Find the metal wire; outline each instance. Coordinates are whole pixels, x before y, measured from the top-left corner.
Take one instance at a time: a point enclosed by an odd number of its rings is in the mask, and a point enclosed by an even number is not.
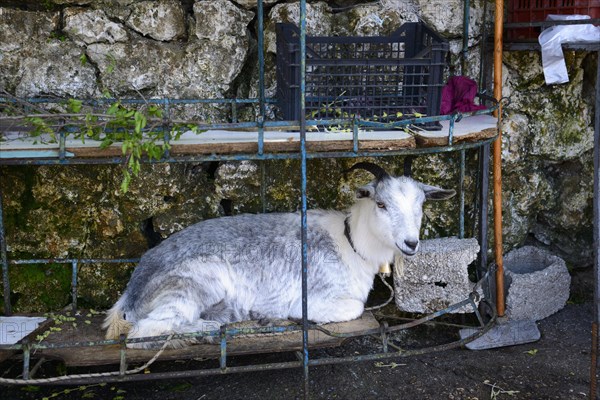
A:
[[[390,293],[390,295],[388,299],[383,303],[379,305],[374,306],[365,308],[365,311],[370,311],[380,309],[386,306],[394,299],[394,295],[395,293],[393,288],[385,279],[385,275],[387,274],[379,273],[378,275],[383,284],[389,289]]]
[[[0,384],[47,384],[67,381],[75,379],[101,378],[119,375],[132,375],[143,371],[156,361],[166,348],[170,342],[174,334],[171,334],[165,341],[162,346],[150,360],[141,366],[131,370],[127,370],[122,373],[120,371],[116,371],[99,373],[79,374],[73,375],[66,375],[48,378],[26,379],[22,379],[0,378]]]

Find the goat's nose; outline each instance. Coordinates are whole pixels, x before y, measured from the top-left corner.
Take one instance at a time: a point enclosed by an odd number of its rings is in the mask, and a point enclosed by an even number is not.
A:
[[[417,247],[419,243],[419,241],[417,240],[405,240],[404,242],[406,246],[410,249],[414,251]]]

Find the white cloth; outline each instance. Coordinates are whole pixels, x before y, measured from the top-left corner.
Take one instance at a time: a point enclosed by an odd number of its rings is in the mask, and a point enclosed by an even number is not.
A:
[[[544,30],[538,37],[542,53],[542,63],[546,84],[554,84],[567,83],[569,79],[562,49],[562,44],[568,42],[600,42],[600,27],[596,27],[591,24],[584,24],[580,25],[556,25]],[[548,15],[547,20],[566,20],[591,19],[588,15]]]

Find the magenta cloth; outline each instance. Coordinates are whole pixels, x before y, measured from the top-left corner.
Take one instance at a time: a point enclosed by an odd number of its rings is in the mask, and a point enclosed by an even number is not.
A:
[[[466,112],[484,109],[487,108],[482,105],[478,105],[473,102],[478,90],[477,83],[473,80],[464,76],[451,76],[446,85],[442,88],[441,105],[440,109],[441,115],[446,115],[455,112]]]

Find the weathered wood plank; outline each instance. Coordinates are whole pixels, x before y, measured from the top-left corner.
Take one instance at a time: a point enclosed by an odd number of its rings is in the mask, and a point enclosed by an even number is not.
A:
[[[228,339],[227,348],[227,355],[242,355],[294,351],[302,349],[302,340],[301,331],[275,334],[259,334],[237,337]],[[109,346],[98,346],[76,347],[38,350],[35,356],[43,356],[47,359],[58,359],[64,361],[67,366],[86,366],[118,364],[120,360],[120,348],[116,345]],[[61,331],[51,333],[44,343],[68,343],[104,340],[104,330],[100,327],[103,319],[101,315],[86,316],[85,313],[76,317],[75,326],[70,322],[60,324]],[[220,346],[216,344],[199,344],[180,349],[167,349],[160,355],[159,360],[180,360],[200,358],[218,358],[220,354]],[[323,326],[333,332],[348,333],[377,328],[379,325],[371,313],[366,313],[360,318],[349,322],[327,324]],[[345,340],[329,336],[319,331],[311,330],[309,334],[309,348],[333,347],[341,345]],[[157,350],[149,350],[127,349],[127,363],[142,363],[150,359],[156,354]],[[249,328],[249,323],[244,321],[243,326],[232,324],[230,328]]]
[[[453,135],[453,144],[458,144],[462,142],[474,142],[491,138],[497,134],[497,118],[487,115],[476,115],[478,116],[467,117],[455,123]],[[448,146],[449,121],[442,121],[442,130],[438,131],[420,131],[415,134],[416,143],[418,147],[429,147]]]
[[[252,154],[258,151],[258,133],[244,130],[211,130],[197,134],[190,132],[184,133],[178,141],[174,142],[170,151],[173,156],[198,155]],[[442,131],[419,131],[412,136],[402,130],[386,131],[358,131],[359,150],[398,150],[423,147],[448,146],[448,121],[442,121]],[[494,137],[497,133],[497,119],[486,114],[464,118],[455,124],[452,143],[473,142]],[[57,143],[51,143],[49,137],[30,138],[21,132],[8,132],[0,144],[2,151],[0,158],[22,157],[22,153],[33,157],[31,151],[58,151],[59,147]],[[322,152],[351,151],[353,147],[352,132],[310,131],[306,133],[306,147],[309,152]],[[88,139],[85,143],[68,137],[65,143],[67,157],[91,158],[122,157],[121,145],[117,143],[104,149],[99,148],[99,143]],[[298,152],[300,148],[299,131],[264,131],[264,153],[277,153]]]

